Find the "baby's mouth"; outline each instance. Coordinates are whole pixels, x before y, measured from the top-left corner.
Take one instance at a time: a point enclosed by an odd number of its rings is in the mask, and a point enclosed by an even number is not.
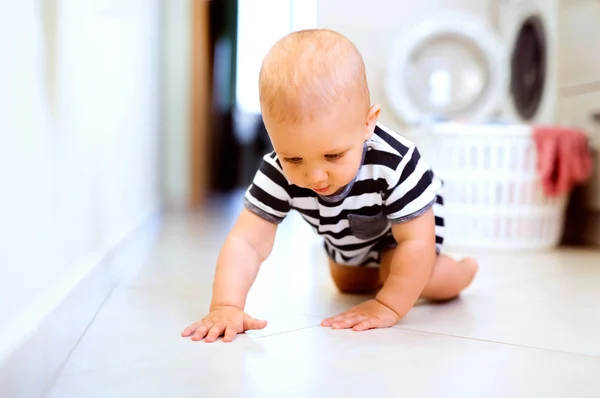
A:
[[[320,194],[326,193],[330,188],[330,185],[327,186],[322,188],[313,188],[314,191]]]

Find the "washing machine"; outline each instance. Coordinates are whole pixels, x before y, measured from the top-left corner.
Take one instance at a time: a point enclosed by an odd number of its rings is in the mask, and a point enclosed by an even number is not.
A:
[[[398,118],[408,125],[413,126],[442,119],[472,123],[553,123],[556,118],[557,88],[557,42],[556,38],[557,12],[556,0],[499,0],[492,11],[495,17],[488,21],[463,13],[447,11],[430,16],[411,29],[398,35],[391,49],[391,55],[388,62],[384,87],[389,104]]]
[[[391,50],[391,55],[387,67],[384,88],[387,95],[389,104],[399,119],[409,126],[416,126],[436,120],[456,120],[474,123],[488,122],[501,108],[505,99],[509,80],[506,53],[498,35],[486,24],[466,14],[446,11],[427,18],[408,31],[399,34]]]

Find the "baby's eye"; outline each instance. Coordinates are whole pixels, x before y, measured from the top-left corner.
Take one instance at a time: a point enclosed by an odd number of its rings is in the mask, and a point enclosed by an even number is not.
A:
[[[302,162],[302,158],[294,157],[296,158],[284,158],[284,161],[288,163],[295,164],[300,164]]]
[[[340,158],[345,154],[341,153],[338,153],[340,154],[331,154],[325,155],[325,158],[328,160],[336,160]]]

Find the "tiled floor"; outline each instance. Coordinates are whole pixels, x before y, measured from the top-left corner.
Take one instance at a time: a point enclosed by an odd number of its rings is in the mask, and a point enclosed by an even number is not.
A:
[[[162,232],[150,260],[137,276],[118,287],[100,311],[49,392],[51,398],[124,397],[366,397],[599,397],[600,385],[600,252],[568,249],[542,254],[478,254],[482,268],[473,285],[457,300],[441,305],[419,304],[394,328],[364,332],[336,331],[319,327],[320,320],[365,299],[337,294],[329,278],[321,243],[297,217],[291,217],[281,226],[274,252],[265,264],[251,292],[247,312],[270,322],[266,329],[238,336],[232,344],[195,342],[179,337],[184,326],[204,316],[210,299],[212,275],[220,244],[231,225],[239,201],[223,209],[195,215],[172,215],[165,218]]]

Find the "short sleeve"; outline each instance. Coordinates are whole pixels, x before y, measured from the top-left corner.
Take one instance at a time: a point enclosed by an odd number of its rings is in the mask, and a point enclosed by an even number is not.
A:
[[[392,184],[384,194],[384,203],[385,213],[388,219],[393,223],[405,222],[413,219],[423,214],[435,204],[438,185],[433,173],[426,161],[421,156],[417,148],[413,146],[406,154],[398,166],[394,173],[394,179],[391,180]]]
[[[251,184],[245,194],[244,203],[246,208],[260,217],[270,222],[277,224],[282,222],[290,210],[290,196],[287,189],[289,185],[283,174],[281,167],[273,152],[264,156],[260,166]]]

